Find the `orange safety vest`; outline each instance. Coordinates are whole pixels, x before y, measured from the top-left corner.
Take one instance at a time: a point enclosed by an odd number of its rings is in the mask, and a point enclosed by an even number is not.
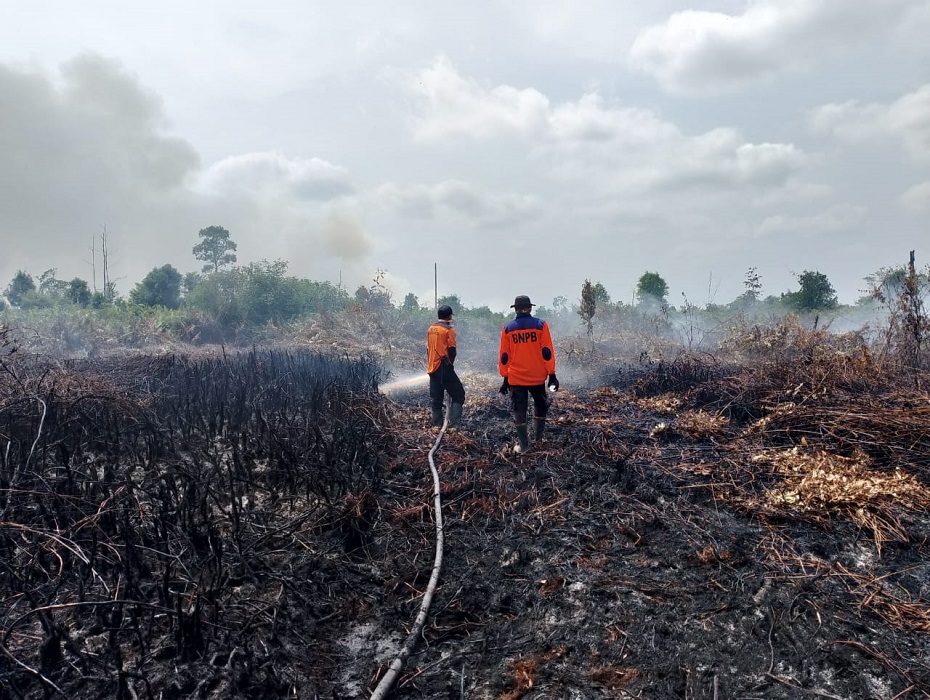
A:
[[[456,333],[450,322],[441,320],[430,325],[427,334],[427,373],[431,374],[439,368],[443,359],[454,361],[456,342]],[[450,356],[450,348],[454,349]]]
[[[554,374],[556,370],[556,361],[554,347],[547,321],[529,315],[519,315],[502,328],[500,340],[499,367],[500,376],[508,378],[509,384],[516,386],[532,386],[544,384],[549,374]]]

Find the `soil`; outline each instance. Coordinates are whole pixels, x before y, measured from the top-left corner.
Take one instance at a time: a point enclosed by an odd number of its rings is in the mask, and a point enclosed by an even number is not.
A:
[[[191,512],[190,517],[254,518],[235,530],[249,541],[222,541],[213,525],[192,541],[201,569],[187,566],[188,551],[155,560],[133,568],[115,541],[97,560],[137,579],[110,578],[109,599],[92,600],[108,571],[85,571],[74,592],[53,583],[69,554],[64,545],[14,554],[49,575],[35,593],[5,591],[0,687],[2,697],[137,698],[367,699],[407,639],[433,567],[436,529],[428,454],[439,439],[434,458],[441,484],[444,548],[440,588],[390,697],[484,700],[634,698],[663,699],[927,698],[930,694],[930,399],[921,391],[875,395],[861,389],[867,373],[828,363],[817,381],[769,372],[747,377],[698,363],[631,371],[613,366],[587,389],[564,375],[543,436],[527,454],[516,454],[509,405],[490,376],[463,374],[468,395],[463,425],[443,432],[430,426],[425,387],[383,397],[370,415],[383,432],[385,458],[377,485],[344,495],[339,517],[313,522],[314,504],[276,493],[237,493],[237,511]],[[115,492],[71,531],[76,533],[124,495]],[[212,472],[194,458],[181,466],[224,475],[219,457]],[[12,543],[26,531],[2,522]],[[139,601],[176,600],[174,610]],[[166,517],[157,526],[170,535],[174,524]],[[130,501],[126,517],[145,514]]]
[[[623,382],[587,391],[564,387],[555,398],[544,439],[525,455],[515,454],[507,401],[473,379],[463,427],[444,433],[435,458],[442,485],[445,544],[441,583],[423,631],[391,697],[513,700],[517,698],[930,698],[930,520],[923,511],[901,515],[904,534],[890,542],[849,519],[772,507],[765,496],[777,481],[751,458],[781,449],[761,439],[749,444],[737,425],[704,433],[670,427],[678,413],[645,409]],[[378,517],[350,559],[333,547],[318,553],[317,617],[309,647],[312,692],[300,691],[302,697],[366,698],[396,654],[417,612],[432,567],[435,537],[427,454],[438,434],[427,429],[428,414],[423,394],[394,396],[400,446],[378,500]]]

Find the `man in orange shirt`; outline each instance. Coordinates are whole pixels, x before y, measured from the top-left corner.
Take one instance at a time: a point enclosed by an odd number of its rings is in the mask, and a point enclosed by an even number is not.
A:
[[[431,402],[431,421],[433,426],[441,426],[444,421],[443,413],[445,392],[449,393],[451,401],[448,417],[449,426],[456,426],[460,422],[465,398],[464,388],[453,367],[457,355],[456,334],[452,321],[453,311],[449,305],[443,305],[437,310],[438,320],[429,327],[427,335],[427,370],[430,382],[429,387]]]
[[[535,412],[534,416],[535,438],[538,442],[543,436],[550,403],[546,391],[546,383],[552,392],[558,390],[559,382],[555,373],[556,363],[554,347],[547,321],[532,316],[532,304],[528,295],[517,296],[513,305],[516,317],[502,328],[500,340],[499,371],[503,379],[500,394],[511,393],[511,401],[518,441],[514,451],[521,453],[530,450],[527,423],[529,395],[533,397]]]

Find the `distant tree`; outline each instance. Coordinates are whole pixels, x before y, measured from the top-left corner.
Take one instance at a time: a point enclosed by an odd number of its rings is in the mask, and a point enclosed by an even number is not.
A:
[[[596,314],[597,300],[594,286],[589,279],[585,279],[581,291],[581,298],[578,312],[585,326],[589,337],[593,336],[593,318]]]
[[[638,302],[643,303],[653,301],[665,304],[668,291],[668,286],[665,280],[657,273],[647,271],[638,279],[636,290],[636,295]]]
[[[182,277],[181,288],[182,294],[185,296],[189,295],[192,291],[203,279],[201,273],[195,272],[188,272]]]
[[[411,292],[405,296],[401,309],[402,308],[403,311],[408,312],[416,311],[420,309],[420,304],[418,299],[416,295]]]
[[[825,274],[817,271],[805,271],[795,276],[800,286],[799,291],[782,293],[782,300],[792,309],[801,312],[832,309],[838,306],[837,296],[835,290]]]
[[[567,310],[568,306],[568,298],[562,295],[560,295],[553,298],[552,305],[554,310],[558,313],[562,313]]]
[[[180,290],[182,277],[180,272],[169,263],[159,268],[154,268],[148,275],[131,290],[129,299],[133,303],[144,306],[160,306],[175,309],[180,306]]]
[[[87,307],[91,301],[91,292],[87,281],[77,278],[73,278],[68,284],[65,296],[73,303],[82,307]]]
[[[593,287],[593,291],[597,307],[604,309],[608,307],[611,303],[611,297],[604,285],[600,282],[596,282]]]
[[[883,268],[863,278],[867,285],[864,291],[865,296],[859,300],[859,304],[876,301],[884,304],[896,298],[906,291],[908,282],[913,280],[909,280],[909,269],[905,266]],[[916,281],[922,286],[926,286],[927,282],[926,273],[918,273],[915,269]]]
[[[34,280],[31,275],[22,270],[18,270],[10,283],[5,290],[5,295],[11,304],[18,306],[22,303],[24,297],[30,292],[35,292],[37,288]]]
[[[459,296],[455,294],[450,294],[438,298],[438,306],[449,305],[453,310],[455,314],[461,314],[464,308]]]
[[[68,287],[68,283],[62,280],[57,279],[57,269],[53,268],[47,270],[40,275],[38,287],[39,293],[54,300],[61,299],[65,297]]]
[[[193,247],[192,251],[196,258],[205,262],[202,271],[206,273],[211,272],[216,273],[223,267],[236,262],[237,258],[233,251],[237,250],[237,244],[230,239],[230,232],[223,227],[214,225],[200,230],[198,236],[203,240]]]

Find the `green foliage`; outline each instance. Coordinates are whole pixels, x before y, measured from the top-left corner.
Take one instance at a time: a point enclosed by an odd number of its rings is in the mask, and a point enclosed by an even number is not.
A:
[[[392,294],[383,283],[387,271],[379,269],[370,288],[360,285],[355,294],[356,301],[371,310],[376,311],[384,311],[393,308]]]
[[[160,306],[175,310],[180,306],[181,296],[181,283],[182,277],[180,272],[170,264],[166,264],[159,268],[153,268],[142,281],[137,284],[130,293],[130,302],[144,306]]]
[[[18,270],[5,291],[5,295],[11,304],[18,306],[22,303],[24,296],[30,292],[35,292],[37,288],[34,280],[31,275],[22,270]]]
[[[57,269],[52,268],[47,270],[40,275],[38,289],[39,293],[54,300],[59,300],[65,298],[68,287],[68,283],[62,280],[56,279]]]
[[[68,284],[65,294],[66,298],[73,303],[81,307],[87,307],[90,303],[92,295],[87,282],[84,279],[74,278]]]
[[[596,304],[600,308],[605,309],[611,305],[611,297],[603,284],[598,282],[593,285],[593,292]]]
[[[182,295],[187,295],[200,283],[203,278],[202,274],[197,272],[188,272],[182,277],[181,286]]]
[[[416,295],[411,292],[405,296],[402,306],[402,310],[407,312],[416,311],[420,309],[420,304],[418,299]]]
[[[668,292],[668,286],[665,280],[656,272],[647,271],[638,279],[636,290],[636,296],[639,303],[658,302],[665,305]]]
[[[203,272],[219,272],[222,267],[236,262],[238,257],[233,253],[237,248],[237,244],[231,240],[229,231],[222,227],[214,225],[200,230],[198,236],[203,240],[192,248],[192,252],[196,258],[206,263],[203,267]]]
[[[283,261],[268,262],[263,260],[246,266],[216,273],[203,278],[186,296],[185,302],[189,307],[203,312],[216,323],[228,329],[236,330],[251,326],[262,326],[268,323],[288,322],[314,312],[331,312],[343,308],[349,300],[345,291],[329,283],[286,276],[287,263]]]
[[[782,300],[791,308],[799,312],[835,309],[838,305],[837,296],[835,290],[825,274],[817,271],[805,271],[796,275],[800,287],[799,291],[782,293]]]
[[[586,278],[582,286],[580,304],[578,312],[582,320],[586,327],[587,334],[590,338],[593,334],[593,318],[596,313],[597,303],[597,297],[594,285]]]
[[[451,307],[456,315],[460,315],[464,307],[464,306],[459,296],[454,294],[439,297],[437,306],[448,305]]]

